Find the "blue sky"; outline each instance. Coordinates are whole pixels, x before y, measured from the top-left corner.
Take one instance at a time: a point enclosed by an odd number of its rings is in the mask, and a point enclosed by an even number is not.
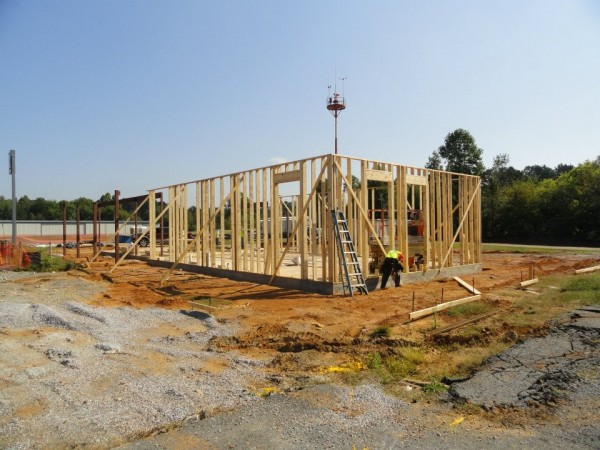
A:
[[[123,197],[143,194],[149,188],[260,167],[282,159],[291,160],[333,152],[333,119],[325,109],[327,86],[344,75],[348,109],[339,117],[339,153],[421,167],[454,128],[469,129],[484,152],[484,163],[489,166],[495,154],[509,153],[511,165],[521,169],[530,164],[577,164],[600,155],[600,2],[595,0],[345,1],[55,0],[0,0],[0,151],[0,195],[11,197],[7,151],[17,150],[17,195],[53,199],[96,198],[120,188]]]

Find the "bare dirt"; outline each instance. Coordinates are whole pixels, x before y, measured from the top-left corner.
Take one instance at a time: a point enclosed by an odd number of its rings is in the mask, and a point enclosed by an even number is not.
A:
[[[352,298],[319,295],[175,271],[164,287],[159,284],[165,270],[130,260],[109,275],[110,259],[94,263],[91,268],[66,274],[2,274],[0,288],[0,448],[32,448],[77,446],[107,448],[150,435],[154,436],[128,445],[132,448],[350,448],[395,448],[402,442],[411,448],[446,447],[543,447],[539,431],[558,416],[536,410],[517,427],[511,425],[514,412],[455,410],[453,403],[443,403],[421,396],[391,396],[378,384],[340,385],[340,376],[373,354],[394,355],[409,344],[421,345],[429,340],[433,319],[447,326],[462,320],[446,315],[408,324],[409,312],[471,295],[452,279],[403,286]],[[496,311],[510,306],[513,299],[508,295],[534,266],[536,277],[572,273],[574,269],[598,265],[599,256],[486,253],[482,272],[463,278],[477,288]],[[576,448],[594,448],[593,439],[571,439],[568,434],[555,437],[554,444],[569,443]],[[491,316],[488,339],[501,341],[507,331]],[[560,423],[566,423],[581,410],[563,408]],[[371,333],[380,326],[388,326],[391,335],[374,339]],[[538,330],[524,326],[516,332],[521,336]],[[409,382],[407,391],[420,389]],[[455,435],[464,441],[447,440]]]

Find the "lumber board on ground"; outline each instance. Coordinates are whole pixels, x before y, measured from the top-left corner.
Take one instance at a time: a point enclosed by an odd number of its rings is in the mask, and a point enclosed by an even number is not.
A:
[[[425,317],[434,313],[451,307],[470,302],[481,299],[481,295],[475,295],[448,302],[443,303],[438,305],[413,312],[409,314],[410,321],[420,318]]]
[[[497,314],[501,311],[494,311],[492,312],[486,313],[461,321],[457,323],[446,326],[433,331],[427,336],[431,337],[447,332],[468,324],[479,321]]]
[[[575,274],[579,274],[588,273],[600,270],[600,264],[599,266],[595,266],[581,269],[576,270],[575,273]]]
[[[454,280],[458,282],[460,284],[471,293],[475,295],[481,295],[481,292],[475,289],[474,287],[467,283],[459,277],[454,277]]]
[[[539,280],[538,278],[533,278],[535,279],[528,280],[521,282],[520,281],[520,286],[523,287],[525,287],[536,283],[540,281]]]

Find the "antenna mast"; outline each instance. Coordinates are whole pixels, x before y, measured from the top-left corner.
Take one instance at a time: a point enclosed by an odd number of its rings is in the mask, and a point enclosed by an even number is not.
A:
[[[342,82],[342,96],[337,91],[337,80],[335,81],[334,86],[334,92],[332,96],[330,90],[329,93],[326,107],[334,117],[335,121],[335,153],[337,156],[338,152],[337,122],[339,114],[346,108],[345,98],[343,92],[344,92],[343,83],[346,78],[348,77],[339,78]],[[328,85],[328,89],[332,88]]]

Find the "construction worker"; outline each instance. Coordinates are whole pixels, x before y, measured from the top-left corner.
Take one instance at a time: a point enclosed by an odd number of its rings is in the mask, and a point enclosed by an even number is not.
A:
[[[393,271],[395,273],[394,279],[396,288],[400,285],[400,274],[403,269],[403,257],[402,253],[396,250],[388,251],[380,269],[380,273],[382,274],[381,289],[385,289],[388,280]]]

